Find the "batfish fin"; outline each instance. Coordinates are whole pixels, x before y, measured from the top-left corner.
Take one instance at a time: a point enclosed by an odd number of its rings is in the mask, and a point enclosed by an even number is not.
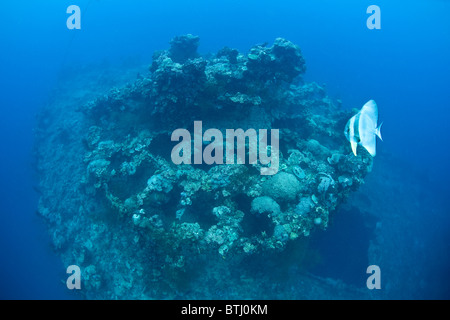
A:
[[[350,141],[352,150],[355,156],[357,156],[357,143],[354,141]]]
[[[381,127],[383,123],[383,121],[375,130],[375,134],[378,136],[381,141],[383,141],[381,134]]]

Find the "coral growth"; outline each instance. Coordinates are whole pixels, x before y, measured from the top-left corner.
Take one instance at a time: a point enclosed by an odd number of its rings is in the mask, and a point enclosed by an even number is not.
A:
[[[126,291],[131,297],[173,297],[178,288],[174,283],[179,271],[187,272],[202,261],[204,265],[238,263],[249,256],[268,255],[284,250],[288,243],[308,236],[314,228],[326,229],[332,213],[352,190],[356,190],[371,167],[372,158],[363,153],[354,158],[342,132],[342,123],[349,117],[317,84],[304,82],[305,62],[297,45],[279,37],[271,47],[255,45],[247,55],[226,47],[214,55],[203,57],[197,51],[200,38],[190,35],[173,38],[170,49],[155,54],[148,74],[139,76],[134,82],[111,89],[108,93],[72,108],[77,128],[62,150],[54,150],[60,144],[58,130],[65,122],[55,117],[51,131],[42,125],[38,151],[41,173],[42,196],[39,211],[49,223],[55,245],[67,260],[89,270],[91,297],[118,298]],[[228,128],[253,128],[280,129],[280,170],[275,176],[260,175],[259,164],[237,165],[176,165],[170,161],[171,146],[170,134],[177,128],[190,128],[195,120],[203,120],[204,127],[217,128],[223,132]],[[55,164],[55,151],[63,162]],[[61,168],[58,175],[53,172],[63,165],[70,169]]]

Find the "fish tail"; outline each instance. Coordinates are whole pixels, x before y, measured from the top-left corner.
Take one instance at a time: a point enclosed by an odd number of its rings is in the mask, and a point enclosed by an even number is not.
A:
[[[381,127],[383,123],[383,121],[375,130],[375,134],[378,136],[381,141],[383,141],[381,134]]]

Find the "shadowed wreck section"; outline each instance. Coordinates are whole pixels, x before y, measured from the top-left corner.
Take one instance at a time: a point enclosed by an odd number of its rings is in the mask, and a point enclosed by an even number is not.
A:
[[[250,298],[264,299],[318,298],[337,283],[319,280],[305,272],[318,257],[308,246],[310,234],[318,229],[325,232],[337,207],[362,184],[372,165],[372,157],[363,150],[355,157],[343,134],[344,125],[352,113],[341,109],[339,103],[331,100],[319,84],[303,82],[302,76],[306,69],[300,48],[288,40],[277,38],[271,46],[257,45],[245,53],[225,47],[216,53],[203,56],[198,53],[199,38],[190,34],[173,38],[170,49],[156,52],[148,72],[141,72],[132,80],[129,70],[115,70],[108,81],[101,82],[93,69],[89,77],[73,78],[39,115],[36,150],[42,195],[38,212],[46,220],[55,247],[67,265],[79,265],[82,271],[85,298],[121,299]],[[194,121],[202,121],[203,129],[216,128],[226,137],[226,129],[279,129],[278,173],[271,175],[261,175],[262,163],[225,164],[173,164],[170,153],[177,142],[170,141],[172,132],[180,127],[192,132]],[[362,297],[358,289],[338,283],[348,297]],[[250,141],[245,139],[247,158]],[[302,287],[292,288],[301,279]],[[269,141],[266,153],[271,154]],[[204,148],[210,142],[202,141]]]

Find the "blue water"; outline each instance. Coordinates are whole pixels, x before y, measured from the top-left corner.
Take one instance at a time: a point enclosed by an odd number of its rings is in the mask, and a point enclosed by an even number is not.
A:
[[[2,4],[0,11],[0,143],[1,147],[0,172],[0,299],[70,299],[75,297],[60,283],[65,278],[63,265],[52,251],[45,226],[35,213],[39,196],[32,187],[37,184],[33,168],[33,131],[36,114],[49,98],[62,68],[73,65],[106,61],[113,64],[129,57],[137,57],[149,63],[153,51],[167,48],[169,39],[177,35],[189,33],[200,36],[200,53],[214,52],[226,45],[244,52],[256,43],[271,42],[277,37],[283,37],[300,46],[307,65],[306,80],[325,84],[329,95],[342,101],[346,107],[360,108],[368,99],[375,99],[380,109],[384,142],[378,144],[379,155],[392,155],[411,166],[433,198],[438,210],[424,209],[418,213],[427,249],[438,260],[429,263],[428,274],[433,274],[435,287],[423,293],[422,298],[450,298],[449,281],[445,273],[449,266],[449,256],[439,254],[450,248],[449,235],[450,217],[442,212],[448,211],[450,144],[448,129],[450,114],[450,92],[448,88],[450,71],[450,25],[448,21],[450,2],[442,0],[418,1],[328,1],[270,1],[266,0],[228,1],[146,1],[142,0],[126,1],[28,1],[19,0]],[[66,25],[66,7],[77,4],[82,10],[82,30],[67,30]],[[366,26],[366,7],[376,3],[381,9],[381,30],[369,30]]]

